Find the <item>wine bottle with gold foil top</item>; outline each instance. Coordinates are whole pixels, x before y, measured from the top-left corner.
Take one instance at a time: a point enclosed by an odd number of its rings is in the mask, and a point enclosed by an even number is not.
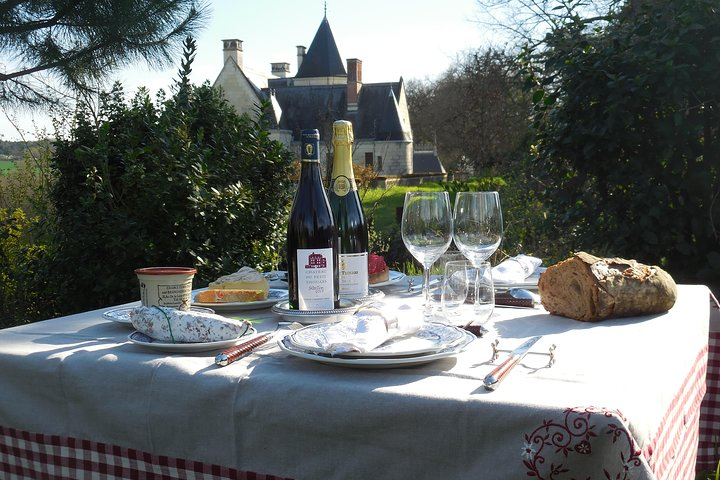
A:
[[[292,309],[307,310],[331,310],[339,306],[338,237],[332,213],[322,181],[319,157],[319,131],[315,130],[302,130],[301,165],[300,176],[288,223],[287,236],[287,252],[289,295],[289,304]]]
[[[362,205],[358,193],[353,170],[352,156],[353,134],[352,124],[348,121],[340,120],[333,123],[333,142],[334,156],[328,196],[338,234],[339,244],[339,272],[340,298],[360,298],[368,295],[368,229]]]

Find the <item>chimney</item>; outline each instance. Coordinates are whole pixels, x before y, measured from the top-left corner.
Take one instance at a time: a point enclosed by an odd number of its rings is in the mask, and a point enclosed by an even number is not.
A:
[[[348,74],[347,79],[347,111],[357,111],[359,94],[362,87],[362,61],[358,59],[352,59],[347,59],[347,70]]]
[[[306,48],[307,47],[298,45],[296,48],[297,48],[297,71],[299,71],[305,57],[306,53]]]
[[[243,67],[243,56],[242,41],[238,39],[227,39],[223,41],[223,66],[227,61],[228,59],[232,59],[238,66],[242,71]]]
[[[274,76],[281,78],[286,78],[290,71],[290,64],[286,62],[279,62],[277,63],[271,63],[271,71]]]

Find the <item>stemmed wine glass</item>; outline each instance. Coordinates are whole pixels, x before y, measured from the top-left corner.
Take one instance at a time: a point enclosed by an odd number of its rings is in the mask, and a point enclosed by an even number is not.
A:
[[[454,208],[454,232],[453,236],[455,243],[458,248],[472,264],[476,271],[475,285],[475,309],[477,314],[489,318],[493,310],[483,309],[479,302],[480,298],[479,289],[482,282],[478,276],[481,264],[487,260],[498,248],[503,236],[503,228],[502,215],[498,192],[458,192]],[[480,322],[488,320],[486,318],[481,318]]]
[[[405,197],[401,225],[402,239],[407,249],[423,266],[423,291],[425,298],[425,306],[424,313],[427,318],[432,314],[432,304],[430,300],[429,284],[430,270],[432,265],[439,257],[445,253],[452,241],[453,231],[453,223],[448,192],[407,192]]]

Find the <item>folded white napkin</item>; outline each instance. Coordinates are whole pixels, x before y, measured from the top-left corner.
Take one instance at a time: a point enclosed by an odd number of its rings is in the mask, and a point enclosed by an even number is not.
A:
[[[412,314],[410,309],[401,307],[396,311],[389,311],[386,306],[375,304],[374,306],[362,309],[346,320],[330,325],[317,339],[317,344],[322,350],[332,354],[338,354],[350,352],[367,352],[371,351],[391,338],[413,334],[418,331],[425,321],[420,314]]]
[[[493,282],[496,283],[510,284],[523,282],[528,277],[533,274],[538,267],[542,264],[542,260],[538,258],[522,254],[520,254],[514,257],[508,258],[492,269]]]

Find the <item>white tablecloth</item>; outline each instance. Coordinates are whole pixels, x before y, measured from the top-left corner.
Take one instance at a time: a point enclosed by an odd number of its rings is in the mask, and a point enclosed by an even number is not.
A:
[[[557,362],[547,369],[548,356],[529,354],[497,391],[487,392],[481,380],[492,368],[490,338],[477,339],[459,356],[417,367],[382,370],[357,370],[324,365],[286,355],[277,346],[258,351],[224,369],[213,365],[214,353],[162,354],[127,342],[128,327],[102,318],[103,309],[0,331],[0,369],[2,376],[0,427],[96,442],[250,472],[302,479],[339,478],[469,478],[498,479],[541,478],[601,478],[680,479],[693,468],[696,450],[699,406],[705,391],[709,308],[707,287],[681,285],[677,305],[667,314],[585,323],[550,315],[542,310],[497,308],[492,321],[502,349],[513,349],[529,336],[544,335],[532,351],[545,352],[555,343]],[[273,330],[278,318],[267,310],[230,313],[255,320],[258,330]],[[385,300],[390,305],[411,304],[420,309],[421,297],[389,286]]]

